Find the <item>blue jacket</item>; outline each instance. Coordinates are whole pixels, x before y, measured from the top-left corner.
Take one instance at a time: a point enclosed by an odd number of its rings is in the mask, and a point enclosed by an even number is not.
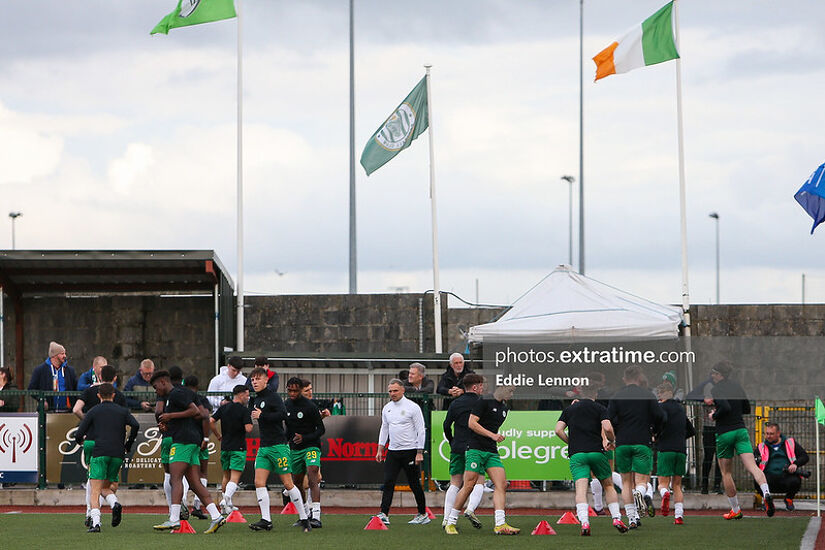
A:
[[[52,363],[48,357],[43,363],[35,368],[32,374],[28,389],[34,390],[53,391]],[[76,391],[77,387],[77,377],[73,367],[69,366],[65,361],[61,366],[65,383],[65,391]],[[49,411],[70,411],[76,398],[65,398],[55,397],[49,399]]]
[[[78,378],[77,385],[77,391],[83,391],[89,387],[95,382],[94,377],[94,370],[90,368],[89,370],[85,372]]]
[[[149,383],[143,379],[139,372],[138,372],[128,380],[123,388],[124,392],[133,391],[143,391],[148,387],[149,391],[154,391]],[[138,399],[131,397],[127,397],[127,406],[131,409],[141,409],[140,402],[147,398]],[[150,397],[149,401],[154,401],[154,399]]]

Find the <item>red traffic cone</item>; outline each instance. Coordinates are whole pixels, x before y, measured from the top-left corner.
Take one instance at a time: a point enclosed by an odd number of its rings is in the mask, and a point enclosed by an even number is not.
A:
[[[543,520],[538,523],[534,530],[532,531],[531,535],[553,535],[557,534],[547,521]]]
[[[592,507],[589,507],[588,510],[588,516],[591,517],[598,517],[598,515]]]
[[[244,517],[238,510],[235,510],[229,514],[226,519],[227,522],[236,523],[247,523]]]
[[[432,519],[436,519],[436,515],[433,513],[429,507],[426,507],[425,510],[428,518],[432,520]]]
[[[170,531],[175,534],[195,534],[196,532],[192,527],[190,523],[186,520],[181,520],[179,529],[174,530]]]
[[[373,516],[369,521],[363,530],[388,530],[388,528],[377,516]]]
[[[563,514],[557,522],[557,524],[580,524],[579,520],[578,520],[574,514],[568,511]]]
[[[293,502],[290,501],[289,503],[285,505],[280,514],[284,515],[285,514],[298,514],[298,512]]]

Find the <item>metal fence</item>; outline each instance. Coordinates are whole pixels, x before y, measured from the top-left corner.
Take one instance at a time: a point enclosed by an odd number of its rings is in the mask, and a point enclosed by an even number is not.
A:
[[[766,422],[775,422],[779,424],[783,435],[794,437],[808,452],[811,461],[803,468],[813,474],[807,479],[803,479],[799,498],[816,497],[816,448],[814,407],[812,402],[751,402],[752,414],[746,416],[744,420],[754,446],[763,440],[764,426]],[[0,400],[5,402],[4,412],[35,412],[39,414],[40,441],[40,463],[45,464],[46,443],[45,428],[47,411],[43,404],[45,400],[55,396],[77,398],[82,392],[29,391],[25,390],[5,390],[0,393]],[[342,404],[337,413],[354,416],[378,416],[389,397],[383,393],[325,393],[315,392],[314,398]],[[697,436],[688,441],[688,471],[685,482],[687,489],[698,489],[701,484],[701,467],[703,458],[702,431],[704,422],[702,405],[690,402],[687,406],[688,416],[696,428]],[[445,409],[450,401],[442,395],[408,393],[407,397],[415,401],[422,407],[428,432],[427,445],[429,451],[430,440],[431,412]],[[734,477],[739,491],[744,493],[754,491],[752,480],[740,461],[734,460]],[[514,399],[511,404],[513,410],[537,410],[545,408],[540,401]],[[156,402],[155,392],[125,392],[126,396],[141,401]],[[820,433],[820,449],[825,449],[825,428]],[[222,396],[227,394],[214,392],[199,392],[208,396]],[[45,473],[41,472],[40,486],[45,488]],[[533,484],[536,490],[546,488],[548,484]],[[424,471],[429,472],[429,460],[425,460]],[[819,473],[825,479],[825,463]],[[710,476],[712,491],[713,469]]]

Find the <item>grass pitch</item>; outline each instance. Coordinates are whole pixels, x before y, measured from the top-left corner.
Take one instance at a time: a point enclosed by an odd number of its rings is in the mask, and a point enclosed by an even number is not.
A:
[[[807,517],[746,518],[736,521],[726,521],[717,516],[687,516],[685,526],[674,526],[672,517],[647,518],[640,529],[619,535],[606,517],[591,518],[592,537],[580,537],[579,525],[556,525],[558,516],[510,516],[507,522],[523,530],[519,536],[495,536],[492,532],[493,516],[481,516],[484,528],[476,531],[463,517],[458,522],[459,536],[448,536],[442,532],[440,516],[427,526],[408,525],[409,516],[392,515],[389,531],[363,531],[369,516],[351,515],[326,515],[322,517],[324,527],[305,534],[291,526],[297,516],[273,515],[273,530],[269,532],[252,532],[246,524],[228,523],[215,535],[202,534],[209,522],[195,519],[190,522],[199,534],[181,535],[154,531],[151,526],[165,520],[165,516],[137,514],[130,515],[126,507],[123,522],[117,529],[110,526],[110,514],[103,512],[101,534],[87,534],[81,514],[0,514],[0,530],[4,549],[79,547],[85,550],[103,549],[114,550],[148,550],[259,548],[261,544],[284,545],[290,549],[381,549],[406,547],[415,548],[466,548],[481,549],[558,547],[568,549],[680,549],[713,548],[749,549],[769,547],[773,550],[797,549],[809,521]],[[541,519],[549,521],[558,534],[554,536],[531,536],[530,532]],[[256,521],[260,516],[250,515],[247,521]]]

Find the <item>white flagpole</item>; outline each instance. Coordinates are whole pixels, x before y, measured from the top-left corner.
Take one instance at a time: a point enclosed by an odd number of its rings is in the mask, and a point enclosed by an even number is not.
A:
[[[684,143],[682,97],[681,68],[681,58],[676,58],[677,117],[679,186],[680,212],[681,248],[682,274],[682,305],[685,318],[685,336],[690,337],[691,326],[689,312],[690,303],[688,280],[687,233],[686,208],[686,192],[684,160]],[[678,19],[678,1],[674,0],[673,5],[675,33],[675,40],[678,52],[680,48],[679,26]]]
[[[816,396],[817,401],[814,404],[814,425],[815,427],[814,432],[816,435],[816,517],[820,517],[820,510],[819,503],[822,493],[819,483],[819,476],[820,466],[819,462],[821,459],[819,452],[819,422],[816,418],[816,405],[819,401],[819,396]]]
[[[236,351],[244,351],[244,296],[243,273],[243,176],[242,119],[243,115],[242,96],[242,14],[241,5],[243,0],[236,0],[237,28],[237,127],[237,157],[236,161],[237,169],[237,192],[236,203],[237,211],[236,215],[237,231],[237,307],[236,312],[237,332]]]
[[[434,156],[433,127],[433,115],[430,80],[430,73],[431,65],[425,65],[426,73],[426,82],[429,136],[429,170],[432,228],[433,273],[434,299],[435,343],[435,353],[442,353],[441,301],[440,294],[438,252],[437,209],[436,202]]]

